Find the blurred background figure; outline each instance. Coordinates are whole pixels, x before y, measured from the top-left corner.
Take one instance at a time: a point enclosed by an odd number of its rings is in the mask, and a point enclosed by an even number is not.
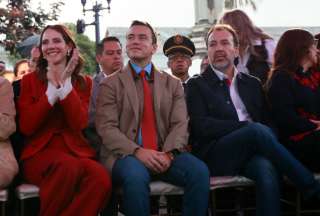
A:
[[[220,23],[230,25],[238,33],[240,43],[239,46],[240,57],[236,60],[237,69],[242,72],[248,73],[260,79],[263,85],[266,81],[273,61],[273,55],[274,49],[276,44],[272,37],[266,33],[260,28],[254,25],[254,24],[251,20],[246,13],[239,9],[235,9],[224,13],[221,19],[220,18]]]
[[[320,171],[320,161],[319,157],[320,153],[320,71],[315,67],[318,62],[319,51],[317,47],[318,40],[314,38],[310,32],[302,29],[293,29],[285,32],[281,37],[276,48],[274,56],[274,62],[271,73],[271,77],[268,83],[268,96],[272,109],[272,115],[279,129],[281,141],[294,155],[310,169],[317,172]]]
[[[86,137],[89,141],[91,145],[96,151],[98,156],[99,155],[101,144],[101,139],[97,133],[95,125],[96,107],[96,103],[97,97],[99,90],[99,86],[102,80],[117,71],[121,70],[123,66],[122,45],[120,41],[117,37],[109,36],[101,40],[97,47],[96,61],[100,64],[101,71],[93,77],[93,85],[92,90],[89,107],[89,123],[88,127],[84,131]]]
[[[0,60],[0,77],[3,77],[11,82],[14,80],[14,73],[13,75],[12,71],[6,70],[6,63],[4,61]]]
[[[204,72],[207,68],[209,64],[209,62],[208,55],[205,55],[202,59],[200,65],[200,74]]]
[[[318,42],[317,48],[320,52],[320,42],[319,44],[320,37],[320,33],[319,33],[315,35],[315,39],[319,41]],[[317,70],[319,70],[320,72],[320,53],[318,53],[318,59]]]
[[[184,36],[178,34],[167,39],[164,44],[163,46],[163,50],[164,54],[168,57],[167,65],[171,70],[172,74],[181,80],[181,81],[184,86],[189,78],[190,78],[189,73],[189,68],[192,64],[192,56],[194,56],[195,52],[195,47],[193,42],[188,38]]]
[[[0,189],[1,189],[10,184],[10,183],[14,177],[18,172],[18,165],[13,153],[11,145],[9,140],[9,136],[15,131],[16,127],[14,118],[15,116],[15,108],[13,100],[13,95],[11,87],[9,81],[1,77],[0,78],[0,159]]]
[[[6,68],[5,62],[1,60],[0,61],[0,75],[1,77],[4,72]]]
[[[17,61],[14,67],[13,73],[14,71],[15,81],[21,80],[24,75],[30,72],[29,64],[29,60],[27,59],[22,59],[18,61]]]

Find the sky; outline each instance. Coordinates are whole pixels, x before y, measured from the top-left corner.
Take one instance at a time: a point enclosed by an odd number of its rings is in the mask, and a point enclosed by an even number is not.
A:
[[[195,24],[194,15],[194,0],[111,0],[111,9],[110,13],[106,10],[100,12],[101,34],[103,35],[107,27],[128,27],[133,19],[148,21],[152,25],[156,27],[191,27]],[[320,26],[320,0],[256,0],[258,8],[256,12],[249,8],[243,8],[253,20],[256,25],[261,26],[288,26],[292,27],[315,26]],[[81,0],[70,0],[65,2],[65,6],[63,6],[59,22],[71,22],[75,23],[78,18],[84,18],[88,24],[94,21],[93,12],[87,12],[83,17]],[[86,9],[91,8],[95,0],[87,0]],[[94,26],[89,26],[86,33],[93,36]],[[107,5],[107,0],[96,0],[106,7]]]

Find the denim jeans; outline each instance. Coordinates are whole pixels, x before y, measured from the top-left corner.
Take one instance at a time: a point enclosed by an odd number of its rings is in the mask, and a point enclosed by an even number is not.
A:
[[[272,163],[267,159],[261,156],[257,155],[252,158],[252,159],[248,161],[244,171],[240,173],[242,175],[251,179],[255,181],[256,191],[256,215],[263,216],[261,215],[268,216],[280,216],[280,199],[279,178],[279,174]]]
[[[320,185],[314,178],[312,173],[308,170],[296,159],[289,152],[282,144],[280,144],[270,128],[260,123],[249,123],[248,125],[229,134],[221,138],[218,142],[214,143],[209,151],[205,160],[208,165],[211,175],[233,175],[242,174],[256,180],[257,190],[263,192],[258,194],[257,201],[257,215],[279,215],[280,213],[275,212],[271,214],[266,214],[260,209],[268,209],[273,203],[280,202],[279,197],[277,177],[277,172],[287,176],[297,187],[301,191],[305,193],[306,197],[309,197],[320,191]],[[264,178],[271,178],[270,182],[266,183]],[[274,191],[274,193],[263,193],[267,191]],[[253,158],[257,156],[259,158]]]
[[[189,153],[180,153],[173,161],[170,168],[165,173],[155,176],[151,174],[149,170],[145,167],[143,163],[133,156],[128,156],[116,161],[112,171],[113,182],[114,186],[121,186],[123,190],[123,204],[124,214],[127,216],[149,216],[150,214],[149,198],[150,192],[149,183],[153,180],[161,180],[184,188],[183,206],[182,211],[184,216],[205,216],[208,208],[209,186],[209,172],[207,166],[201,161]]]

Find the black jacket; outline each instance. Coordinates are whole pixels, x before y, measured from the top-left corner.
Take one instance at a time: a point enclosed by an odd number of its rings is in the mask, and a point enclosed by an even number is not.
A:
[[[229,88],[226,83],[220,80],[209,66],[203,73],[190,79],[187,84],[186,93],[187,105],[190,118],[190,134],[193,150],[199,157],[203,157],[212,144],[224,136],[242,127],[248,123],[239,121],[237,114],[229,93]],[[238,73],[236,78],[239,94],[245,106],[253,121],[262,123],[269,124],[269,120],[265,95],[262,88],[261,82],[256,78],[250,75],[242,73]]]
[[[312,72],[305,73],[298,71],[296,73],[293,77],[286,73],[279,70],[272,78],[270,84],[268,92],[268,96],[272,109],[272,115],[278,127],[282,139],[287,140],[290,136],[316,129],[316,125],[309,120],[308,118],[320,120],[320,72]],[[312,89],[313,81],[316,86]]]

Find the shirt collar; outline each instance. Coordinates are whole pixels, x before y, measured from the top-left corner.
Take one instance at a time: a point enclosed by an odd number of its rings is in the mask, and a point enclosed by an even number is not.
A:
[[[101,71],[103,78],[107,78],[108,76],[105,72]]]
[[[213,71],[218,77],[221,81],[225,79],[228,79],[227,75],[220,71],[215,68],[210,64],[210,66]],[[237,75],[239,72],[236,67],[232,67],[234,68],[234,75],[232,80],[234,80]]]
[[[136,74],[139,75],[142,70],[146,71],[148,75],[149,76],[150,76],[152,69],[152,65],[151,63],[147,64],[144,68],[142,68],[139,66],[131,62],[130,63],[131,65]]]

